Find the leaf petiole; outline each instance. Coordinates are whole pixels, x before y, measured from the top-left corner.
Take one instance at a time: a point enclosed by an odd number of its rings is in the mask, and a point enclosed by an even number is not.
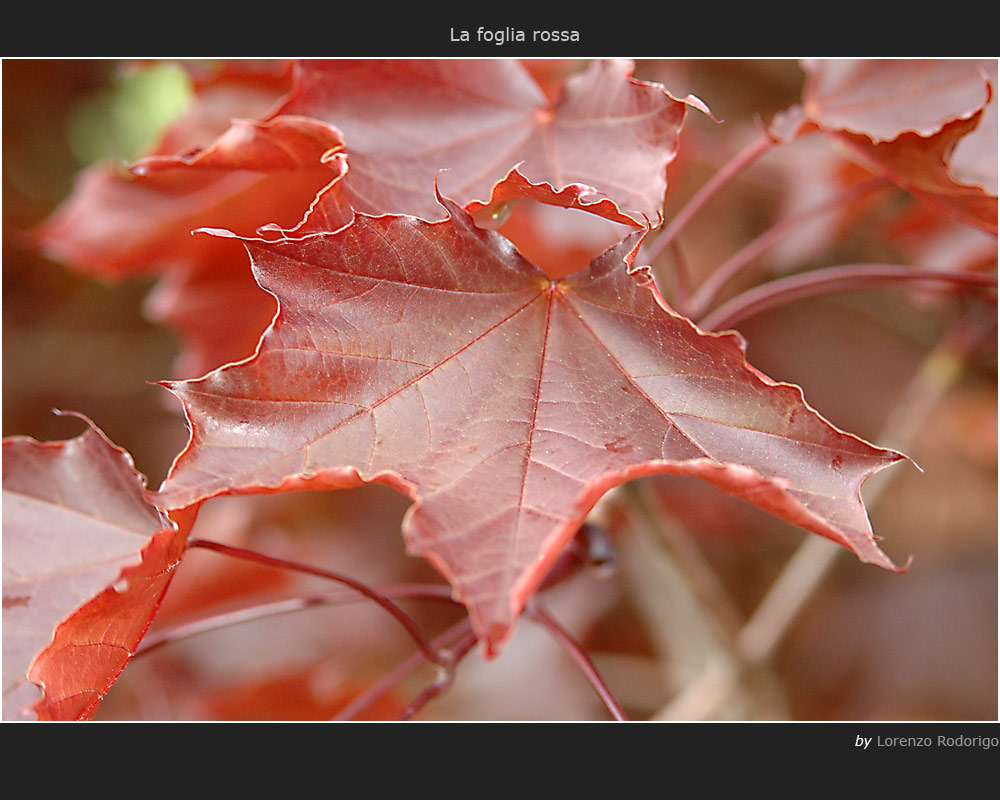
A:
[[[652,264],[684,227],[712,197],[740,172],[768,151],[776,143],[770,133],[765,131],[719,169],[673,218],[642,258]]]
[[[859,197],[891,185],[887,180],[881,177],[874,177],[852,186],[830,199],[805,210],[776,224],[748,243],[711,273],[691,297],[685,308],[686,315],[692,318],[700,317],[706,313],[724,286],[735,277],[751,262],[798,226],[816,217],[840,207]]]
[[[215,615],[176,625],[154,634],[147,634],[134,655],[144,655],[157,648],[195,636],[233,626],[323,605],[335,605],[360,601],[359,592],[352,590],[342,590],[331,592],[305,595],[272,602],[252,605],[230,612]],[[401,585],[379,589],[380,593],[387,597],[398,599],[445,602],[460,605],[451,596],[450,587],[426,585]]]
[[[968,289],[996,289],[998,275],[963,271],[932,270],[886,264],[854,264],[820,269],[771,281],[744,292],[712,311],[698,322],[698,327],[704,330],[720,330],[733,327],[744,320],[763,312],[800,299],[834,293],[887,286],[902,282],[909,283],[931,282],[951,284]]]
[[[414,640],[427,660],[447,670],[449,664],[449,660],[429,644],[414,621],[397,605],[384,594],[349,577],[327,570],[309,565],[269,556],[249,550],[203,539],[196,538],[189,541],[188,546],[207,549],[240,559],[312,575],[341,583],[353,589],[377,603],[395,617]]]
[[[597,670],[590,658],[583,649],[556,620],[549,615],[536,600],[528,604],[526,610],[530,617],[548,631],[567,652],[590,683],[615,720],[620,721],[629,721],[628,717]]]

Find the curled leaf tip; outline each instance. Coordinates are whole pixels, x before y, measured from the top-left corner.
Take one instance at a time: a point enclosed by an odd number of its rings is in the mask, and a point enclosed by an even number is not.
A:
[[[193,235],[201,233],[222,238],[228,238],[237,239],[242,238],[229,229],[206,227],[200,227],[202,228],[193,229],[190,233]]]

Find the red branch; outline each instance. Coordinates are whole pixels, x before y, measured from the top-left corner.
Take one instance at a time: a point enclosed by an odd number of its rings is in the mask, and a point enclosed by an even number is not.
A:
[[[712,177],[687,203],[672,219],[650,248],[644,257],[649,263],[653,262],[673,240],[681,230],[712,197],[736,175],[755,161],[775,144],[769,133],[765,132],[719,169]]]
[[[747,244],[716,269],[695,292],[686,308],[686,314],[693,318],[702,316],[712,304],[724,285],[761,254],[794,229],[813,218],[838,208],[865,194],[892,185],[883,177],[874,177],[852,186],[831,199],[803,211],[773,226]]]
[[[901,283],[914,283],[929,282],[948,283],[967,288],[997,288],[997,274],[929,270],[902,266],[875,264],[859,264],[820,269],[768,282],[738,295],[703,318],[697,325],[704,330],[719,330],[729,328],[752,316],[799,299],[832,293],[879,287]]]
[[[536,602],[531,602],[526,610],[533,619],[547,629],[567,652],[586,677],[614,718],[619,721],[629,721],[627,716],[596,669],[593,663],[578,643]]]
[[[449,667],[449,661],[439,653],[427,642],[416,623],[398,606],[383,594],[349,577],[330,571],[297,562],[276,558],[252,551],[202,539],[191,539],[188,547],[199,547],[221,553],[232,557],[316,576],[344,584],[376,602],[397,619],[415,641],[426,659],[439,666],[445,668]]]

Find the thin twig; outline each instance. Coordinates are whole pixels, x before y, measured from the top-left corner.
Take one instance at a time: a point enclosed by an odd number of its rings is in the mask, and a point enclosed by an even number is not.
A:
[[[828,539],[811,534],[802,543],[783,566],[780,573],[738,635],[736,641],[736,649],[743,661],[748,664],[760,664],[768,661],[779,643],[806,602],[813,594],[843,550],[841,546]]]
[[[697,325],[704,330],[719,330],[729,328],[753,316],[796,300],[833,293],[880,287],[896,284],[944,283],[971,289],[996,289],[998,275],[963,271],[930,270],[903,266],[879,264],[855,264],[820,269],[771,281],[740,294],[707,315]]]
[[[471,650],[478,640],[476,634],[470,629],[452,646],[448,650],[451,664],[446,668],[440,670],[437,678],[416,697],[397,719],[400,721],[409,720],[427,704],[446,690],[453,683],[457,665]]]
[[[677,563],[674,549],[667,544],[676,538],[665,530],[674,520],[654,510],[636,486],[631,489],[627,508],[629,529],[634,533],[623,542],[624,553],[638,610],[646,620],[652,643],[665,664],[665,683],[672,695],[653,719],[677,719],[678,715],[691,714],[692,718],[700,719],[710,714],[713,708],[698,706],[702,711],[691,713],[690,708],[706,698],[702,688],[709,675],[739,675],[739,665],[732,646],[740,620],[725,622],[732,615],[728,612],[719,613],[729,602],[708,595],[705,585]],[[739,691],[734,682],[728,688]]]
[[[528,605],[526,609],[530,617],[546,628],[567,652],[583,673],[614,718],[619,721],[628,721],[628,717],[598,672],[593,663],[582,648],[541,606],[536,600],[532,600]]]
[[[739,672],[738,667],[732,658],[716,655],[708,658],[699,674],[656,712],[652,719],[658,721],[680,721],[703,720],[710,718],[713,713],[732,704],[734,689],[738,688]]]
[[[711,273],[694,293],[687,306],[688,316],[695,318],[702,316],[708,310],[723,287],[760,255],[796,228],[813,218],[834,210],[865,194],[892,185],[884,177],[874,177],[854,185],[836,196],[801,212],[773,226],[747,244]]]
[[[337,714],[332,721],[349,721],[355,718],[397,683],[419,668],[424,661],[421,653],[417,652],[406,659],[360,694]],[[457,641],[462,641],[471,634],[471,624],[468,618],[464,618],[447,630],[433,639],[432,643],[436,650],[441,650],[452,645]],[[454,669],[456,660],[452,659],[450,664],[440,669]]]
[[[416,623],[400,608],[383,594],[347,576],[310,565],[269,556],[253,551],[203,539],[195,539],[189,541],[188,546],[212,550],[232,557],[280,568],[312,575],[341,583],[359,592],[377,603],[394,616],[414,640],[426,658],[439,666],[445,666],[442,657],[427,642]]]
[[[647,252],[644,257],[650,263],[654,262],[685,226],[708,201],[736,175],[755,161],[775,143],[768,132],[764,132],[718,170],[712,177],[685,205],[672,219]]]
[[[362,597],[353,589],[340,591],[305,595],[272,602],[251,605],[229,612],[214,615],[189,622],[181,623],[146,636],[136,651],[135,656],[144,655],[155,649],[195,636],[233,626],[322,605],[333,605],[362,601]],[[450,587],[429,585],[403,585],[378,589],[387,598],[446,602],[459,605],[452,597]]]

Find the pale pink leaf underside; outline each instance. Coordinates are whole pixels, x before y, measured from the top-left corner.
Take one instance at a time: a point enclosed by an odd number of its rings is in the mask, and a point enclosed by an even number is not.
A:
[[[186,533],[144,499],[144,479],[135,470],[129,456],[111,443],[93,426],[81,436],[65,442],[40,443],[26,437],[14,437],[3,442],[3,612],[4,718],[75,719],[90,713],[123,668],[150,621],[182,551]]]
[[[988,102],[990,93],[983,71],[975,60],[893,60],[887,59],[837,60],[805,60],[807,80],[803,93],[803,106],[808,118],[826,130],[838,130],[865,135],[875,142],[893,140],[905,131],[927,137],[937,134],[948,122],[973,116]]]

